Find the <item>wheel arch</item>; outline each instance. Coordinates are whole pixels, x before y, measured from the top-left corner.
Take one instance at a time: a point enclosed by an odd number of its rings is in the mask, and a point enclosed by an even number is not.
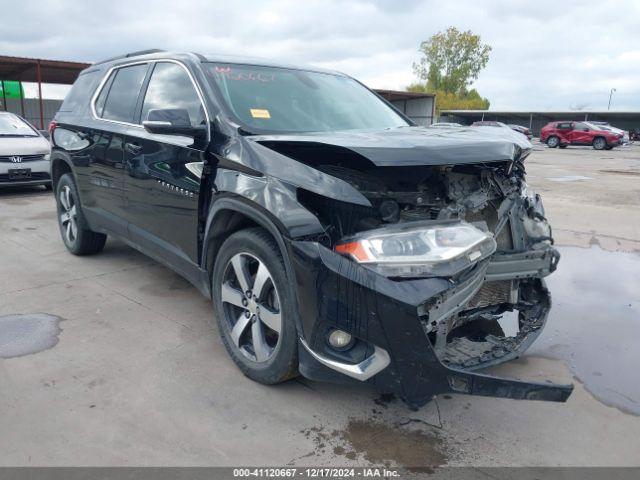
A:
[[[63,157],[58,156],[51,159],[51,176],[52,186],[54,189],[62,175],[69,173],[73,175],[75,181],[75,175],[71,163],[67,159]]]
[[[286,233],[285,227],[276,220],[271,214],[257,205],[244,199],[229,196],[219,199],[213,203],[208,215],[202,244],[201,267],[210,277],[213,271],[218,252],[224,241],[232,234],[243,229],[253,227],[260,227],[266,230],[276,242],[283,258],[286,273],[292,282],[295,277],[291,264],[289,251],[284,240]]]

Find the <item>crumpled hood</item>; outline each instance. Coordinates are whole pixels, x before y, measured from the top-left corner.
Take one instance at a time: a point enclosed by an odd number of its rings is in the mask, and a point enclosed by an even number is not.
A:
[[[50,144],[45,138],[40,136],[35,137],[4,137],[0,136],[0,156],[23,155],[27,155],[46,154],[50,152]]]
[[[443,128],[413,127],[403,127],[394,129],[376,130],[310,133],[278,135],[263,135],[248,137],[253,141],[266,145],[282,144],[311,146],[317,144],[347,148],[359,154],[378,166],[444,165],[502,161],[508,161],[527,156],[532,147],[524,135],[506,128],[488,127]]]

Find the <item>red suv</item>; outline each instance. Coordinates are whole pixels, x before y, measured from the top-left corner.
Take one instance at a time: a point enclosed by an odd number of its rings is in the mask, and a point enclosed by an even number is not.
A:
[[[611,149],[621,143],[622,139],[622,135],[602,129],[599,126],[584,122],[560,121],[558,122],[551,122],[542,128],[540,136],[540,141],[547,144],[550,148],[560,147],[565,149],[567,145],[592,145],[594,149],[600,150],[605,149]]]

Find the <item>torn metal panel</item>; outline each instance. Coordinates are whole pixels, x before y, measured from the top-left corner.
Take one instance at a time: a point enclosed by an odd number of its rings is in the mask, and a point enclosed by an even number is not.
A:
[[[472,371],[512,359],[522,354],[542,331],[550,308],[550,296],[541,279],[554,271],[559,260],[540,198],[528,188],[524,180],[524,167],[520,160],[487,164],[402,167],[373,166],[363,161],[350,166],[326,159],[320,164],[312,162],[315,168],[345,181],[367,198],[371,206],[357,205],[298,190],[298,202],[316,215],[326,232],[329,243],[312,249],[317,255],[317,261],[296,270],[302,293],[308,283],[313,292],[299,299],[313,319],[305,322],[309,348],[319,355],[340,361],[324,342],[325,333],[331,326],[351,332],[366,343],[389,352],[391,365],[371,379],[374,383],[387,386],[412,405],[423,404],[434,394],[450,391],[484,395],[564,401],[573,387],[546,385],[467,375]],[[411,280],[389,279],[329,252],[333,245],[361,232],[396,232],[398,225],[420,225],[443,220],[468,222],[494,235],[498,248],[489,258],[479,257],[475,264],[457,274],[425,276]],[[498,321],[511,312],[519,317],[515,336],[506,336]],[[314,256],[302,240],[294,243],[294,250]],[[368,357],[365,348],[353,361],[357,363]],[[306,374],[314,377],[314,369],[308,369]]]

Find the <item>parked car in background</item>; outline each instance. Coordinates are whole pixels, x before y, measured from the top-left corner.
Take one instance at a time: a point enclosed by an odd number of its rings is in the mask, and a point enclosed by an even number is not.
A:
[[[525,137],[527,141],[531,138],[527,136],[522,132],[512,128],[508,125],[502,122],[496,121],[476,121],[471,124],[471,127],[487,129],[494,132],[491,132],[501,136],[513,136],[519,138]]]
[[[497,127],[509,129],[515,131],[524,135],[525,135],[529,141],[533,136],[528,128],[522,126],[516,125],[506,124],[502,122],[496,121],[477,121],[473,122],[471,126],[476,127],[482,126],[483,127]]]
[[[51,190],[50,163],[50,143],[36,129],[25,120],[11,112],[0,112],[0,186],[14,185],[42,185]]]
[[[514,124],[508,124],[508,127],[515,131],[516,131],[523,134],[524,135],[530,140],[533,138],[533,134],[531,132],[529,128],[522,126]]]
[[[476,121],[471,124],[471,126],[476,127],[480,126],[499,127],[506,128],[510,128],[510,127],[502,122],[494,121]]]
[[[590,121],[589,123],[598,127],[602,129],[610,131],[614,133],[622,135],[622,144],[626,144],[629,143],[630,137],[629,132],[612,126],[608,122],[598,121]]]
[[[96,64],[82,72],[52,122],[52,168],[60,234],[67,249],[78,256],[99,253],[109,234],[166,264],[192,282],[212,303],[224,346],[243,374],[263,384],[276,384],[301,374],[314,380],[368,382],[418,408],[442,392],[565,402],[573,386],[497,378],[474,370],[518,357],[542,331],[551,302],[543,278],[555,271],[559,259],[540,197],[527,188],[524,163],[532,148],[524,136],[502,129],[431,129],[419,127],[358,82],[345,74],[246,59],[160,52],[123,56]],[[519,329],[515,336],[506,335],[497,320],[507,311],[518,311]]]
[[[555,121],[549,123],[542,128],[540,137],[540,141],[547,144],[551,148],[565,148],[569,145],[592,145],[595,150],[610,149],[621,144],[623,135],[615,133],[588,122],[562,121]]]
[[[437,122],[432,124],[431,123],[430,127],[441,128],[454,128],[463,127],[463,125],[459,123],[451,122]]]

